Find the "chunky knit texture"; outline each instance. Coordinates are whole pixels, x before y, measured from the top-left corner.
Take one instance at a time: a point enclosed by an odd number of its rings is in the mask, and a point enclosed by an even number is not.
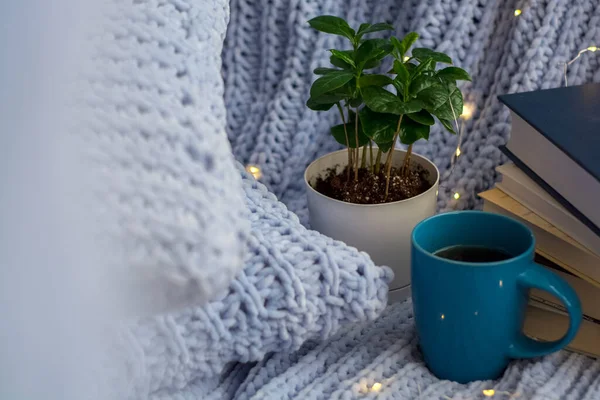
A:
[[[462,66],[472,71],[475,83],[463,87],[467,99],[476,105],[475,117],[470,121],[459,164],[440,192],[440,209],[476,207],[475,193],[490,186],[496,178],[492,168],[502,159],[497,148],[508,137],[508,112],[496,102],[495,94],[560,85],[560,63],[599,37],[600,7],[593,2],[541,1],[528,3],[464,0],[405,1],[402,8],[393,0],[265,1],[233,0],[227,45],[223,51],[225,85],[220,81],[220,56],[228,13],[227,0],[118,1],[98,38],[100,44],[88,79],[92,90],[84,91],[91,120],[82,120],[81,131],[95,166],[100,166],[95,184],[104,200],[102,214],[125,254],[124,264],[141,278],[148,301],[156,301],[159,309],[179,307],[176,311],[134,321],[122,332],[120,354],[126,358],[125,369],[119,371],[119,398],[159,399],[358,398],[377,395],[393,398],[473,398],[490,386],[539,398],[565,397],[591,399],[600,394],[598,363],[562,352],[539,360],[515,362],[500,381],[462,385],[437,380],[425,368],[418,353],[409,303],[392,305],[378,318],[385,305],[389,269],[374,266],[367,255],[302,227],[298,218],[276,199],[278,195],[307,222],[301,174],[309,161],[337,146],[326,133],[336,114],[317,114],[304,108],[313,68],[326,62],[326,49],[339,41],[309,30],[305,20],[324,12],[349,17],[354,24],[364,20],[392,22],[402,32],[417,30],[422,36],[420,44],[446,51]],[[436,129],[430,142],[417,148],[445,171],[456,140]],[[587,56],[570,70],[571,84],[600,79],[597,60]],[[226,124],[236,158],[260,165],[270,192],[235,165],[225,134]],[[455,189],[463,194],[457,204],[448,199]],[[376,382],[382,383],[379,393],[364,394]],[[517,5],[525,11],[519,19],[511,15]]]
[[[309,341],[295,354],[278,353],[266,358],[249,371],[248,377],[235,394],[235,398],[241,400],[274,399],[376,399],[484,399],[483,390],[495,389],[495,398],[509,398],[508,392],[520,399],[553,400],[566,399],[597,399],[600,394],[600,362],[568,352],[559,352],[541,359],[515,361],[509,366],[502,378],[496,381],[478,381],[466,385],[438,379],[429,372],[417,347],[418,342],[412,315],[412,306],[410,302],[391,305],[375,322],[362,324],[346,329],[324,342]]]
[[[225,112],[220,55],[229,15],[228,3],[224,0],[209,1],[200,6],[192,1],[170,1],[149,0],[144,2],[116,1],[104,9],[100,24],[89,41],[94,44],[93,59],[84,77],[86,85],[80,87],[85,103],[76,133],[84,137],[84,146],[95,166],[94,188],[103,200],[98,222],[106,225],[123,258],[115,260],[127,267],[126,281],[141,295],[136,309],[148,312],[163,311],[191,304],[202,304],[222,293],[242,267],[249,226],[239,175],[236,171],[225,129]]]
[[[422,35],[415,46],[430,47],[449,54],[456,64],[472,73],[473,82],[460,85],[466,101],[474,107],[474,114],[465,127],[461,155],[450,177],[449,172],[450,161],[457,144],[457,138],[436,125],[432,130],[429,142],[422,141],[415,145],[415,151],[433,160],[442,173],[438,204],[440,210],[477,208],[481,205],[477,193],[491,187],[497,178],[494,167],[505,160],[498,147],[507,141],[510,129],[510,113],[496,98],[500,94],[558,87],[563,84],[562,63],[571,59],[582,49],[600,43],[600,6],[597,1],[541,0],[524,1],[472,0],[322,0],[278,0],[259,5],[250,0],[231,0],[231,19],[223,53],[228,132],[236,157],[244,162],[256,164],[262,168],[263,182],[308,225],[308,219],[303,181],[304,168],[321,154],[340,148],[327,131],[338,119],[335,108],[325,113],[314,112],[305,106],[311,82],[316,78],[312,72],[315,67],[328,65],[328,49],[348,45],[343,39],[314,31],[306,22],[315,15],[328,14],[344,17],[355,27],[362,22],[388,22],[397,28],[396,35],[400,37],[412,30]],[[588,53],[569,68],[569,85],[600,80],[600,57]],[[523,11],[519,17],[514,16],[515,8]],[[458,200],[453,199],[454,192],[461,194]]]
[[[221,298],[203,307],[197,307],[139,322],[125,336],[130,340],[123,348],[131,352],[130,370],[135,372],[131,379],[139,385],[135,390],[138,396],[145,399],[151,394],[158,397],[189,391],[196,396],[206,396],[212,390],[222,371],[229,363],[259,361],[268,353],[275,352],[289,353],[295,351],[308,339],[326,339],[338,331],[340,327],[359,322],[375,319],[384,309],[387,299],[387,285],[393,277],[390,268],[375,267],[367,255],[314,231],[310,231],[301,226],[297,217],[240,166],[246,197],[246,204],[250,210],[251,234],[244,268]],[[227,374],[227,385],[240,376]]]

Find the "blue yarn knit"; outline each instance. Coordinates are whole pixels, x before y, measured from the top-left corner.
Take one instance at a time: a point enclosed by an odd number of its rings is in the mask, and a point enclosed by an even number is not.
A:
[[[123,351],[130,351],[129,370],[135,372],[130,377],[131,381],[139,383],[134,392],[141,398],[167,398],[189,392],[189,398],[203,398],[210,394],[216,399],[220,398],[224,384],[234,389],[241,375],[228,373],[224,375],[225,382],[218,385],[221,372],[229,363],[259,361],[268,353],[277,352],[289,353],[298,349],[308,339],[326,339],[346,325],[376,318],[386,305],[388,284],[392,278],[391,270],[374,266],[368,256],[300,225],[298,218],[240,167],[252,229],[244,268],[221,297],[203,307],[196,307],[142,321],[130,328],[124,336],[128,339]]]
[[[460,85],[466,101],[474,106],[474,115],[466,123],[461,155],[450,177],[449,172],[450,161],[458,140],[439,126],[433,127],[429,142],[422,141],[415,145],[415,151],[433,160],[442,173],[438,205],[441,210],[477,208],[481,201],[475,194],[491,187],[497,178],[494,167],[505,160],[498,147],[507,141],[510,129],[510,113],[495,97],[501,94],[562,86],[562,63],[571,59],[582,49],[600,43],[600,7],[597,1],[547,0],[543,1],[445,0],[371,0],[275,1],[260,6],[249,0],[231,0],[231,19],[223,53],[228,130],[236,158],[259,165],[263,172],[263,182],[307,224],[308,220],[303,182],[303,170],[313,159],[340,147],[327,132],[337,121],[336,109],[326,113],[316,113],[305,106],[311,82],[316,78],[312,72],[315,67],[329,65],[327,49],[348,45],[341,39],[317,32],[308,26],[306,20],[321,14],[337,15],[348,19],[353,27],[363,22],[388,22],[395,26],[399,37],[410,31],[417,31],[421,36],[416,45],[440,50],[450,55],[456,64],[471,73],[474,82]],[[589,55],[570,66],[568,80],[571,85],[600,80],[600,58]],[[514,9],[523,9],[519,17],[514,16]],[[454,192],[461,194],[458,200],[453,199]]]
[[[305,166],[318,155],[338,147],[326,133],[337,116],[310,112],[304,106],[314,67],[325,64],[327,48],[338,44],[337,40],[314,33],[305,23],[310,17],[325,13],[345,16],[354,22],[387,20],[403,31],[416,30],[422,35],[421,43],[447,52],[474,75],[474,84],[463,87],[467,100],[476,104],[475,117],[470,121],[458,166],[440,193],[440,209],[476,207],[475,193],[490,186],[496,178],[492,168],[502,160],[497,147],[508,137],[508,113],[497,102],[494,94],[559,85],[562,71],[553,64],[566,59],[599,37],[600,6],[588,0],[575,4],[565,1],[530,2],[518,20],[511,16],[517,2],[463,0],[407,1],[401,10],[393,0],[270,1],[265,4],[244,0],[233,0],[226,47],[223,51],[224,86],[219,74],[221,46],[229,9],[226,1],[149,0],[120,2],[99,38],[103,41],[90,76],[91,90],[84,93],[91,117],[82,128],[93,162],[100,167],[97,182],[105,201],[101,210],[115,239],[124,243],[124,265],[158,282],[158,307],[177,310],[132,321],[120,332],[119,355],[125,358],[124,369],[116,369],[118,398],[157,399],[361,398],[376,395],[372,384],[378,381],[380,398],[472,398],[491,385],[497,389],[521,393],[522,397],[592,399],[600,395],[600,363],[564,352],[537,360],[515,362],[500,381],[461,385],[436,379],[425,369],[416,345],[410,302],[385,307],[390,269],[375,266],[367,255],[303,227],[298,217],[277,200],[276,194],[307,223],[302,177]],[[436,130],[429,143],[417,148],[446,171],[456,139]],[[571,69],[570,82],[600,80],[597,60],[587,57]],[[235,164],[225,137],[225,105],[230,143],[238,159],[261,165],[268,189]],[[456,205],[448,196],[457,189],[463,195]],[[151,302],[155,287],[149,286],[144,299]]]

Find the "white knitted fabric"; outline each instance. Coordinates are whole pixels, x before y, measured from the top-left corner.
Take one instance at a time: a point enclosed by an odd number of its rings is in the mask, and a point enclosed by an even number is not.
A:
[[[126,290],[135,291],[139,297],[133,311],[159,312],[193,304],[202,304],[224,291],[236,273],[241,270],[249,228],[239,175],[236,171],[225,131],[225,107],[223,101],[223,84],[220,74],[220,54],[228,20],[228,1],[212,0],[199,4],[194,1],[134,1],[113,1],[103,14],[98,31],[88,41],[96,46],[80,92],[85,102],[76,134],[85,138],[83,146],[92,160],[97,174],[90,185],[101,197],[99,222],[106,225],[113,243],[121,250],[114,262],[122,264],[124,269],[123,284]]]
[[[429,372],[418,349],[418,341],[412,315],[412,305],[409,301],[388,307],[375,322],[366,323],[344,330],[325,342],[308,342],[295,354],[278,353],[266,358],[251,369],[246,380],[235,393],[234,398],[239,400],[280,399],[414,399],[422,400],[437,399],[465,400],[486,399],[483,390],[493,389],[496,393],[493,399],[506,399],[511,398],[545,400],[577,399],[592,400],[600,398],[600,362],[573,353],[561,352],[542,358],[516,361],[510,364],[502,378],[495,381],[477,381],[466,385],[438,379]]]
[[[348,41],[335,36],[317,32],[306,23],[317,15],[328,14],[345,17],[354,28],[363,22],[389,22],[396,28],[395,36],[401,37],[408,32],[415,31],[421,36],[414,46],[435,48],[448,54],[456,65],[468,70],[474,81],[460,84],[466,102],[472,107],[473,115],[466,124],[459,158],[451,176],[449,172],[450,162],[457,145],[457,137],[448,133],[438,124],[432,128],[429,142],[421,141],[415,145],[415,151],[433,160],[442,173],[438,204],[440,210],[476,208],[482,205],[477,193],[492,187],[497,177],[494,167],[506,160],[497,146],[506,142],[510,131],[510,111],[496,99],[501,94],[563,86],[563,63],[573,58],[580,50],[592,45],[600,46],[600,5],[597,0],[425,0],[279,0],[261,4],[248,0],[231,0],[231,19],[223,53],[228,130],[235,156],[243,162],[257,164],[262,170],[264,183],[308,225],[303,173],[307,165],[321,155],[341,148],[329,133],[330,127],[338,123],[337,109],[319,113],[306,108],[311,83],[316,79],[312,69],[329,65],[329,48],[348,48]],[[595,53],[585,53],[568,71],[569,85],[600,81],[600,57]],[[522,9],[522,14],[515,18],[514,9]]]
[[[203,307],[191,307],[182,311],[141,321],[124,334],[126,341],[122,351],[129,353],[128,380],[135,385],[128,388],[139,398],[161,398],[185,399],[203,398],[209,394],[218,399],[224,384],[233,391],[243,375],[222,373],[223,369],[233,362],[260,361],[267,353],[276,352],[290,353],[298,349],[308,339],[326,339],[344,326],[377,318],[386,305],[388,284],[394,276],[389,268],[375,267],[367,255],[300,225],[298,218],[240,166],[252,230],[244,268],[220,298]],[[218,386],[220,374],[226,382]]]

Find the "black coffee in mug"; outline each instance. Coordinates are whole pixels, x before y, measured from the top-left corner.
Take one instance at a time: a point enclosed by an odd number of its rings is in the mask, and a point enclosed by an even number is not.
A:
[[[512,255],[500,249],[479,246],[457,245],[455,246],[447,247],[439,250],[434,253],[436,256],[447,259],[456,261],[478,263],[494,262],[503,261],[512,258]]]

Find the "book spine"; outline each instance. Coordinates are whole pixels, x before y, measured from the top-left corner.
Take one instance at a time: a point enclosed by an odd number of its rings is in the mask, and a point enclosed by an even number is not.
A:
[[[554,198],[573,215],[597,235],[600,236],[600,228],[596,225],[567,200],[542,179],[511,151],[505,146],[500,146],[500,150],[525,173]]]

